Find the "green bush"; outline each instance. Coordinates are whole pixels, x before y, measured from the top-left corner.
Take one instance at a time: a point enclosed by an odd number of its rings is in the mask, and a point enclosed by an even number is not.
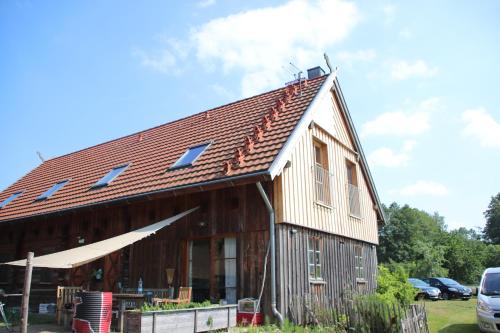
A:
[[[391,264],[391,269],[383,265],[378,266],[377,288],[375,293],[367,298],[369,298],[389,304],[397,303],[403,306],[406,306],[413,302],[418,291],[408,282],[408,274],[402,265]]]

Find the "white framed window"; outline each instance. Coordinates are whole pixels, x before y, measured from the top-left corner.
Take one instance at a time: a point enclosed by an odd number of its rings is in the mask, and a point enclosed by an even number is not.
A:
[[[360,246],[355,246],[355,269],[356,279],[359,281],[364,281],[365,279],[364,263],[363,256],[363,248]]]
[[[321,252],[320,247],[320,238],[311,236],[308,239],[308,271],[310,280],[322,280]]]

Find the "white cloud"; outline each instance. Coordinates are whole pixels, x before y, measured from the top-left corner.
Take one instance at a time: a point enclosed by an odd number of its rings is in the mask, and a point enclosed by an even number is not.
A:
[[[215,5],[216,1],[217,0],[202,0],[197,3],[197,6],[201,8],[205,8],[210,6]]]
[[[420,180],[415,183],[402,188],[398,191],[400,195],[407,196],[446,196],[449,192],[448,188],[444,185],[440,183],[429,181]]]
[[[339,52],[336,57],[339,61],[347,64],[350,66],[355,62],[368,62],[373,60],[376,58],[376,54],[375,50],[371,49],[368,49],[364,50],[359,50],[354,52],[344,51]]]
[[[441,106],[441,101],[439,97],[434,97],[422,101],[415,107],[409,111],[404,111],[400,110],[396,111],[383,113],[374,119],[363,124],[361,130],[361,136],[378,135],[409,136],[419,135],[430,129],[430,117],[432,112],[439,109]]]
[[[188,56],[189,50],[189,45],[181,41],[170,38],[166,38],[163,36],[157,36],[157,39],[167,47],[165,47],[155,52],[147,52],[139,48],[135,48],[132,53],[133,56],[140,59],[141,65],[155,71],[166,74],[179,74],[180,70],[179,60],[183,60]]]
[[[479,141],[480,145],[484,147],[495,148],[500,148],[500,123],[495,120],[483,107],[472,109],[468,109],[462,113],[462,119],[465,123],[465,127],[463,133],[467,136],[474,138]]]
[[[139,58],[142,66],[147,67],[156,71],[164,73],[168,73],[175,67],[176,63],[176,58],[170,51],[166,49],[162,50],[156,54],[149,54],[143,50],[137,49],[133,51],[133,55]]]
[[[430,67],[425,61],[421,60],[417,60],[412,63],[408,62],[404,60],[398,60],[400,61],[395,61],[390,64],[390,74],[392,79],[399,80],[404,80],[412,78],[428,78],[432,77],[436,75],[438,71],[438,67]]]
[[[404,142],[401,152],[396,152],[391,149],[386,147],[382,147],[374,151],[368,156],[368,160],[371,167],[381,166],[393,168],[397,167],[406,166],[411,157],[410,155],[416,145],[416,141],[412,140],[408,140]]]
[[[314,1],[292,0],[282,5],[250,10],[214,19],[192,29],[187,41],[190,45],[190,50],[194,50],[197,60],[202,63],[203,67],[215,70],[222,68],[223,72],[237,71],[243,74],[241,85],[242,94],[246,96],[258,93],[269,88],[279,86],[290,80],[290,75],[282,67],[290,62],[303,69],[323,63],[323,52],[332,45],[345,39],[360,20],[360,16],[356,4],[343,0],[318,0]],[[171,67],[179,60],[177,54],[171,51],[171,46],[166,46],[168,52],[160,53],[161,57],[146,57],[145,54],[140,54],[143,65],[164,72],[163,68]],[[171,59],[172,54],[178,59]]]

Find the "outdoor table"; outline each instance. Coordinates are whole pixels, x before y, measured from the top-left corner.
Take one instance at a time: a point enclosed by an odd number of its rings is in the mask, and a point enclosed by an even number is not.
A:
[[[119,301],[119,324],[120,332],[123,332],[124,324],[124,313],[126,309],[126,302],[131,300],[136,301],[136,305],[141,306],[144,301],[145,296],[144,294],[124,293],[113,293],[113,300],[115,300]]]

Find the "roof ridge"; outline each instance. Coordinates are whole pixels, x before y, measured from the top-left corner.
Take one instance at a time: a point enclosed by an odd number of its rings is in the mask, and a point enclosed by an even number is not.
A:
[[[265,92],[234,101],[202,111],[180,118],[139,131],[116,138],[112,139],[93,145],[83,148],[64,154],[50,158],[46,159],[42,164],[74,154],[97,147],[130,137],[168,125],[172,124],[207,113],[209,113],[219,109],[225,108],[237,103],[243,102],[261,96],[274,93],[284,88],[280,87]]]

